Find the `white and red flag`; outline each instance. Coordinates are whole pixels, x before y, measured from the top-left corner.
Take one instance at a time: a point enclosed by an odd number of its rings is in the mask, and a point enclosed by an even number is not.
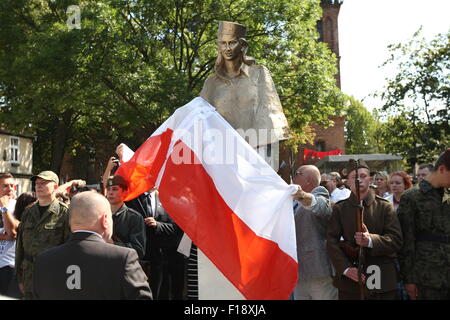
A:
[[[121,165],[116,173],[129,181],[129,189],[125,200],[132,199],[156,186],[159,191],[160,200],[164,208],[178,225],[222,273],[242,294],[247,299],[287,299],[295,287],[298,271],[295,229],[291,195],[297,191],[296,187],[287,185],[264,160],[222,117],[217,111],[202,98],[197,98],[175,111],[139,148],[129,160]]]

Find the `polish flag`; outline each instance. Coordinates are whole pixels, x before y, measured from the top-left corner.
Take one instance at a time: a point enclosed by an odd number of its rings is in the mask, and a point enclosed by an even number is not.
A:
[[[156,186],[163,206],[169,215],[230,282],[239,290],[246,299],[287,299],[294,289],[297,279],[298,268],[294,219],[291,194],[296,192],[295,186],[286,184],[264,160],[228,123],[208,102],[201,98],[197,98],[175,111],[139,148],[129,160],[121,165],[116,173],[128,180],[130,186],[125,201],[132,199]]]

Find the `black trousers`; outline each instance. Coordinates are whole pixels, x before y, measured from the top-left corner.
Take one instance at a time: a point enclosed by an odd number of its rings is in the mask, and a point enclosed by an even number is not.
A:
[[[140,261],[141,265],[149,280],[148,280],[154,300],[183,300],[185,296],[185,259],[183,255],[173,250],[168,250],[158,259],[153,259],[149,261]]]
[[[21,298],[21,294],[19,289],[17,280],[15,276],[14,268],[13,268],[9,266],[5,266],[5,267],[0,268],[0,295],[2,295],[18,299]]]
[[[417,285],[418,295],[417,299],[420,300],[450,300],[450,288],[438,288],[440,289]]]
[[[378,293],[370,292],[368,294],[366,290],[365,299],[368,300],[398,300],[398,297],[397,290],[392,290],[394,291],[390,291],[382,293]],[[339,291],[338,296],[339,294],[339,300],[360,300],[360,293],[358,292],[353,292],[351,293]]]

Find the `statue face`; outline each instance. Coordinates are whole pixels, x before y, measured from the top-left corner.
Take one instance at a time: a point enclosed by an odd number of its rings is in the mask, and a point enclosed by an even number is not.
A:
[[[219,51],[222,56],[225,60],[234,60],[238,58],[242,50],[242,46],[240,41],[234,36],[228,35],[224,35],[217,41],[218,45]]]

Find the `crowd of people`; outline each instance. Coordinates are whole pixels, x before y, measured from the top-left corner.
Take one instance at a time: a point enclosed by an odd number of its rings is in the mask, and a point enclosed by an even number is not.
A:
[[[309,165],[301,166],[296,172],[293,182],[301,186],[294,198],[294,209],[297,237],[297,246],[299,265],[299,277],[292,299],[336,299],[347,300],[366,299],[381,300],[450,299],[450,275],[449,271],[450,247],[450,148],[439,156],[434,165],[428,164],[420,166],[417,177],[417,182],[414,186],[411,177],[405,171],[388,172],[371,172],[369,166],[363,161],[349,161],[345,169],[346,179],[336,172],[321,174],[316,167]],[[357,214],[362,211],[362,228],[358,228]]]
[[[44,171],[32,177],[35,192],[24,192],[16,198],[14,177],[8,173],[0,175],[0,208],[2,216],[0,228],[0,295],[21,299],[186,299],[186,266],[188,259],[177,251],[183,232],[162,207],[156,190],[150,190],[129,202],[123,203],[123,194],[128,189],[127,181],[119,175],[112,175],[118,166],[118,159],[111,157],[105,171],[101,190],[88,188],[83,180],[73,180],[59,186],[59,177],[53,171]],[[299,268],[298,281],[291,298],[296,300],[375,299],[450,299],[450,275],[447,268],[450,256],[450,149],[446,149],[433,165],[424,165],[419,168],[416,185],[406,172],[373,172],[363,160],[349,162],[344,170],[345,180],[339,172],[321,173],[314,165],[303,165],[296,170],[293,181],[299,188],[293,199]],[[355,217],[359,208],[363,210],[362,229],[358,230]]]
[[[99,190],[87,187],[84,180],[72,180],[59,186],[59,177],[53,171],[44,171],[32,177],[34,192],[25,192],[16,198],[14,177],[9,173],[0,175],[0,205],[2,209],[2,227],[0,231],[0,296],[29,299],[183,299],[185,276],[185,257],[176,250],[183,233],[165,211],[161,204],[156,190],[151,190],[124,204],[123,194],[128,187],[127,181],[118,175],[110,175],[118,162],[111,158],[105,172],[104,187]],[[63,267],[60,262],[72,266],[70,270]],[[83,292],[67,288],[83,288]]]

